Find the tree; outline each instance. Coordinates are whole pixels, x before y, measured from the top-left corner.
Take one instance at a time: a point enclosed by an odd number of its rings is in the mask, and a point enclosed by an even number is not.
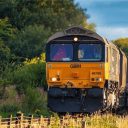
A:
[[[10,55],[10,49],[6,46],[2,40],[0,40],[0,70],[4,70],[3,69],[7,64],[9,61],[11,53]]]
[[[121,39],[114,40],[113,43],[115,44],[124,51],[128,58],[128,38],[119,38]]]
[[[86,9],[82,9],[79,5],[74,3],[74,0],[1,0],[0,9],[0,18],[3,18],[8,17],[11,24],[16,27],[16,28],[21,29],[29,25],[38,24],[38,25],[42,25],[47,28],[47,26],[49,26],[53,29],[51,29],[53,32],[64,29],[65,28],[69,26],[76,25],[81,25],[85,27],[87,27],[93,30],[94,30],[94,25],[92,24],[87,23],[87,19],[90,17],[86,14]]]
[[[17,38],[11,42],[11,46],[10,47],[13,53],[15,53],[15,55],[21,57],[25,59],[25,58],[29,58],[30,59],[36,56],[38,56],[43,52],[45,51],[45,45],[50,34],[50,29],[45,29],[44,26],[40,25],[31,25],[27,27],[26,26],[23,30],[18,33],[17,34]]]
[[[10,40],[14,39],[15,37],[15,30],[10,23],[9,24],[8,18],[4,18],[6,19],[0,19],[0,61],[1,59],[0,64],[0,70],[3,70],[7,64],[11,62],[12,61],[10,61],[13,56],[10,50],[9,45]]]
[[[0,19],[0,40],[1,38],[4,42],[8,42],[15,37],[16,28],[15,30],[12,25],[9,23],[8,18],[4,18],[6,19]]]

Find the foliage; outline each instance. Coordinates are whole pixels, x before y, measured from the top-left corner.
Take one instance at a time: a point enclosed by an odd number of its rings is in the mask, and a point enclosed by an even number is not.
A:
[[[41,63],[45,63],[45,53],[43,53],[39,56],[41,57],[35,57],[31,59],[26,59],[26,61],[22,62],[26,65],[34,64]]]
[[[74,0],[63,0],[65,1],[59,0],[50,0],[52,1],[46,0],[33,0],[29,1],[23,0],[1,0],[0,16],[1,18],[8,17],[12,25],[19,29],[21,29],[29,25],[37,24],[39,25],[43,25],[47,28],[49,26],[51,27],[53,32],[57,31],[58,30],[63,29],[66,27],[73,25],[80,25],[87,26],[92,24],[88,24],[87,21],[88,16],[86,13],[86,9],[82,9],[78,4],[74,4]],[[94,29],[93,26],[92,29]]]
[[[14,83],[13,79],[14,77],[14,72],[17,68],[18,67],[20,66],[16,66],[15,63],[9,63],[5,65],[3,70],[3,67],[1,68],[2,70],[1,69],[0,79],[0,88],[4,88],[9,85],[13,85]]]
[[[10,59],[10,49],[6,46],[2,40],[0,40],[0,74],[3,69],[4,67],[5,69],[5,67],[9,61]]]
[[[16,31],[13,27],[9,22],[8,18],[4,18],[6,19],[0,19],[0,39],[4,41],[4,43],[5,41],[7,45],[7,42],[15,37],[15,33]]]
[[[21,110],[27,112],[34,113],[39,115],[40,114],[49,115],[49,110],[47,110],[46,100],[46,95],[44,89],[46,89],[47,88],[45,76],[45,69],[44,54],[42,54],[40,58],[34,58],[31,60],[26,60],[26,62],[22,65],[11,67],[10,65],[6,67],[2,74],[1,73],[0,82],[0,98],[3,99],[5,100],[3,101],[7,101],[9,97],[10,100],[4,104],[2,103],[0,106],[0,110],[3,115],[4,113],[3,111],[5,110],[5,116],[7,112],[8,113],[12,113]],[[11,86],[8,84],[15,85],[14,87],[16,87],[16,92],[18,92],[17,96],[16,96],[15,94],[13,98],[14,90],[12,94],[12,92],[12,91],[8,93],[9,92],[5,90]],[[14,105],[10,104],[14,102],[14,99],[18,96],[23,98],[20,98],[20,102],[21,106],[20,107],[18,101],[18,106],[16,106],[15,102]],[[41,87],[40,90],[43,90],[43,92],[38,91],[38,88]],[[14,111],[13,107],[17,109]],[[23,101],[21,100],[24,99]],[[9,90],[11,90],[10,88]],[[11,108],[12,106],[12,110]]]
[[[9,67],[7,66],[11,64],[9,63],[12,63],[14,58],[15,58],[15,55],[11,53],[11,51],[9,47],[9,43],[11,39],[12,41],[15,37],[15,33],[16,31],[13,27],[9,22],[8,18],[4,18],[6,19],[0,19],[0,61],[1,59],[0,64],[0,77],[2,76],[4,71],[5,71],[6,67]],[[1,85],[1,81],[0,79],[0,83]],[[3,78],[2,79],[4,82]]]
[[[17,92],[15,88],[15,86],[6,86],[4,91],[0,93],[3,95],[2,99],[0,99],[0,114],[1,114],[7,117],[6,115],[12,114],[13,112],[13,114],[17,112],[19,109],[20,111],[21,105],[20,101],[21,102],[19,99]]]
[[[25,65],[17,68],[18,69],[14,71],[14,73],[13,82],[14,82],[19,93],[25,93],[25,92],[28,86],[29,87],[43,87],[45,90],[47,86],[45,76],[45,63],[40,63],[40,62],[36,64]]]
[[[128,38],[122,38],[120,39],[114,40],[113,43],[115,44],[125,52],[128,58]]]
[[[16,112],[18,111],[18,107],[16,105],[10,104],[6,104],[8,105],[3,105],[0,109],[1,112],[9,113],[13,112],[11,113]]]
[[[45,29],[44,26],[40,25],[41,26],[34,25],[32,26],[28,26],[24,29],[18,33],[17,32],[17,36],[15,40],[13,40],[13,42],[10,47],[13,53],[17,56],[24,58],[32,58],[36,56],[38,56],[43,52],[45,51],[45,46],[47,39],[50,34],[50,29]]]
[[[26,95],[25,95],[22,108],[24,112],[25,111],[26,113],[26,111],[30,113],[33,113],[47,115],[49,113],[47,109],[47,101],[45,92],[40,88],[36,88],[28,87],[26,91]]]

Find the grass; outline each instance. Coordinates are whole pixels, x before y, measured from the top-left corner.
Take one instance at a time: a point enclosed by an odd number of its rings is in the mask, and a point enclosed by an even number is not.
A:
[[[106,114],[102,115],[98,114],[90,116],[85,116],[79,117],[81,116],[74,116],[76,117],[68,115],[67,115],[60,118],[56,113],[53,117],[52,115],[48,120],[48,118],[44,118],[43,116],[39,119],[39,116],[38,118],[39,120],[37,120],[37,118],[35,116],[32,116],[32,118],[28,117],[27,117],[24,115],[22,115],[22,120],[23,122],[27,119],[31,120],[32,123],[30,125],[29,123],[27,124],[31,126],[29,127],[33,127],[38,128],[40,124],[40,127],[51,128],[127,128],[128,124],[128,117],[123,117],[110,114]]]
[[[110,114],[106,114],[102,115],[96,114],[97,115],[87,116],[83,116],[81,119],[79,116],[75,118],[73,118],[73,117],[69,115],[65,116],[60,120],[64,120],[62,121],[59,120],[61,119],[56,116],[52,117],[51,120],[49,127],[50,128],[61,128],[63,125],[63,128],[128,128],[128,117],[123,117],[115,115]]]
[[[89,117],[85,118],[86,120],[86,124],[87,128],[127,128],[128,126],[128,117],[123,117],[115,115],[107,114],[103,115],[96,115]]]
[[[115,115],[109,114],[105,114],[103,115],[97,114],[90,116],[75,116],[67,115],[60,118],[56,113],[53,117],[52,115],[49,119],[47,118],[43,118],[45,117],[41,116],[40,120],[38,116],[38,120],[35,116],[32,116],[32,118],[28,117],[24,115],[22,115],[22,122],[27,121],[27,124],[30,127],[39,128],[40,125],[40,127],[51,128],[127,128],[128,124],[128,117],[123,117]],[[28,122],[27,119],[31,120],[31,123]],[[24,123],[20,124],[24,126],[21,127],[25,128],[24,125]]]

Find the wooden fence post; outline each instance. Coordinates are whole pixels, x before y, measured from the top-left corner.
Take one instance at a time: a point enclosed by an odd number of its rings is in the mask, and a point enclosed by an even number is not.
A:
[[[7,124],[9,128],[11,128],[12,115],[9,115],[7,119]]]
[[[33,122],[33,114],[31,117],[30,128],[32,128]]]
[[[12,120],[12,115],[10,115],[10,120],[9,124],[10,126],[9,127],[11,128],[12,124],[11,126]]]
[[[42,127],[42,123],[43,117],[41,114],[40,121],[40,128]]]
[[[65,128],[64,124],[65,126],[64,121],[64,116],[63,116],[61,124],[62,124],[61,127],[61,128]]]
[[[1,124],[2,118],[0,115],[0,128],[1,128]]]
[[[22,125],[23,121],[23,113],[19,112],[16,114],[17,118],[16,116],[16,120],[15,123],[17,127],[18,125],[18,128],[22,128],[23,124]]]
[[[82,128],[86,128],[86,124],[85,117],[83,117],[82,122]]]
[[[29,124],[30,128],[32,127],[33,121],[33,115],[29,115]]]
[[[20,119],[20,128],[23,128],[23,114],[22,112]]]

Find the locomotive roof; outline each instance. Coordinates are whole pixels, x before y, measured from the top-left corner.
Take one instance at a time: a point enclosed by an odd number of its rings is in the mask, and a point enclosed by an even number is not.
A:
[[[61,32],[58,32],[51,36],[48,40],[48,42],[49,42],[60,37],[66,36],[77,35],[86,36],[94,38],[103,42],[106,43],[104,39],[99,35],[97,33],[90,30],[84,28],[80,26],[73,26],[75,27],[71,27]]]

